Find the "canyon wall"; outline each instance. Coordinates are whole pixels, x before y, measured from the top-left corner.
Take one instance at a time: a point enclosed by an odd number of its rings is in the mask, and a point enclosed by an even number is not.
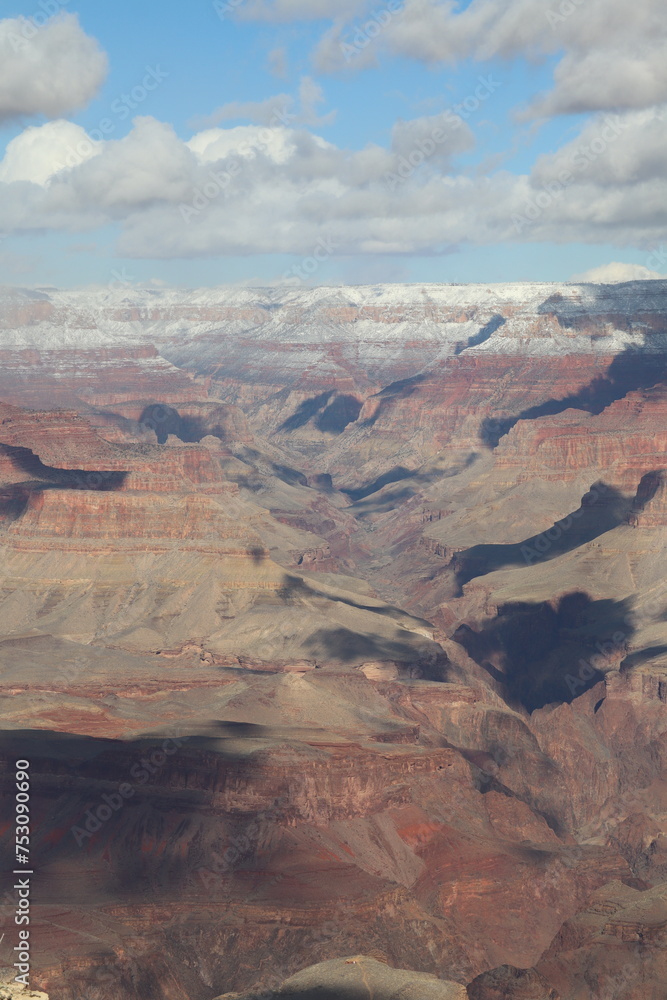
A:
[[[390,982],[388,967],[437,978],[449,995],[498,1000],[662,999],[667,803],[667,590],[664,586],[667,281],[620,285],[380,286],[302,290],[4,290],[0,296],[0,633],[3,793],[11,797],[12,766],[20,754],[30,758],[34,809],[34,986],[64,1000],[199,1000],[270,989],[280,996],[317,974],[356,975],[357,965]]]

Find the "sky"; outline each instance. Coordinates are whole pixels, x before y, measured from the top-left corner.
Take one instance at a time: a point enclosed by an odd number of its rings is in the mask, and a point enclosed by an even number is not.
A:
[[[667,275],[667,9],[662,0],[368,0],[125,0],[0,0],[0,284],[71,287],[90,285],[325,285],[393,282],[618,281]]]

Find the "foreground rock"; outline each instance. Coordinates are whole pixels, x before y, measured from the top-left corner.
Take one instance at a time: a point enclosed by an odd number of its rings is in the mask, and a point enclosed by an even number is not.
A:
[[[264,997],[272,996],[281,1000],[367,1000],[371,997],[375,1000],[466,1000],[466,989],[460,984],[431,975],[393,968],[368,956],[359,955],[323,962],[301,971],[284,982],[273,991],[269,990],[259,994]],[[226,994],[218,1000],[253,1000],[259,995],[255,992],[246,994]]]
[[[505,965],[478,976],[467,986],[467,993],[469,1000],[560,1000],[559,995],[539,972],[534,969],[519,969]]]
[[[0,973],[0,1000],[49,1000],[48,994],[35,990],[27,988],[11,979]]]

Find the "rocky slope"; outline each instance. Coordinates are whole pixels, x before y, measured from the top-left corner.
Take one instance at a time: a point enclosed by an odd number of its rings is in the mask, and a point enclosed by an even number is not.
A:
[[[277,996],[369,996],[469,996],[476,1000],[663,1000],[661,952],[667,867],[667,591],[664,586],[667,282],[622,285],[419,286],[286,290],[6,290],[0,297],[0,648],[5,792],[19,754],[32,761],[34,986],[66,1000],[209,1000],[222,994],[275,990]],[[11,936],[12,899],[3,898],[5,944]]]
[[[466,992],[463,987],[428,975],[393,969],[368,956],[359,955],[322,963],[302,971],[281,984],[275,992],[276,998],[281,997],[285,1000],[324,1000],[342,995],[352,1000],[363,1000],[370,995],[378,1000],[389,1000],[399,997],[409,1000],[466,1000]],[[217,1000],[250,1000],[249,995],[227,994]]]

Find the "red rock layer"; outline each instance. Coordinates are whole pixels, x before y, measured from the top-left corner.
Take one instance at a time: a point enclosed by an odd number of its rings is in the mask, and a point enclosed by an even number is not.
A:
[[[161,497],[112,492],[64,491],[53,489],[33,494],[21,519],[7,528],[7,539],[10,545],[14,537],[22,539],[43,538],[105,541],[111,549],[116,541],[139,539],[167,541],[173,539],[185,540],[206,539],[214,543],[243,537],[235,520],[225,516],[223,508],[212,498],[201,496]],[[247,555],[247,545],[240,550]]]
[[[154,399],[166,403],[200,399],[201,390],[191,377],[161,358],[152,344],[133,347],[102,347],[88,350],[81,348],[70,350],[0,349],[0,400],[23,407],[44,408],[76,408],[80,406],[108,406],[137,398]]]
[[[497,450],[497,468],[508,471],[508,480],[515,482],[535,475],[563,480],[573,479],[586,470],[594,479],[603,471],[607,481],[624,490],[635,489],[638,481],[648,470],[660,470],[666,465],[667,443],[667,390],[663,385],[652,389],[631,391],[622,399],[612,402],[599,414],[595,415],[572,409],[556,416],[545,416],[537,420],[520,420],[501,441]]]

